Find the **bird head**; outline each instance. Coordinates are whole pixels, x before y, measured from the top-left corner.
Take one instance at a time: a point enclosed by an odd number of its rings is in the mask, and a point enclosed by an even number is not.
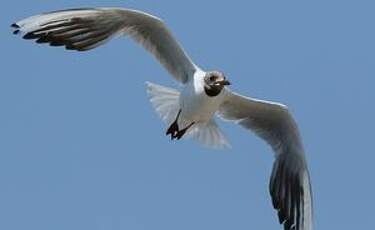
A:
[[[209,71],[211,72],[207,72],[204,78],[204,88],[207,95],[211,97],[217,96],[222,90],[226,85],[229,85],[232,84],[228,81],[223,73],[216,71]]]

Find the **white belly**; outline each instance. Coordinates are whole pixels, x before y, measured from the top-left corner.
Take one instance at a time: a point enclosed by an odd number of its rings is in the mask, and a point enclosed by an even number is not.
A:
[[[192,122],[198,123],[211,121],[210,120],[214,114],[218,109],[224,98],[224,91],[218,95],[214,97],[210,97],[206,94],[202,85],[196,82],[188,83],[182,91],[180,96],[181,118],[178,124],[184,127],[188,125]]]

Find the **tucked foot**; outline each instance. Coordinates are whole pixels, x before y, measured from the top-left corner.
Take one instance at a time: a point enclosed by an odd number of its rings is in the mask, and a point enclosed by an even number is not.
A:
[[[172,140],[176,138],[178,133],[179,133],[179,129],[178,125],[176,121],[174,121],[170,126],[167,131],[166,134],[167,135],[171,135],[171,138]]]
[[[185,128],[181,130],[179,130],[178,121],[178,119],[181,113],[181,110],[179,110],[179,111],[174,122],[173,122],[167,130],[166,135],[171,135],[171,140],[178,139],[176,140],[180,140],[186,132],[195,122],[193,122]]]
[[[177,140],[180,140],[189,128],[193,125],[194,125],[195,122],[192,122],[191,124],[182,130],[178,131],[174,138],[171,139],[174,140],[172,139],[177,138]]]
[[[181,110],[179,110],[179,111],[174,122],[173,122],[167,130],[166,135],[171,135],[171,140],[175,139],[176,138],[179,131],[178,122],[177,124],[178,120],[178,119],[181,113]]]

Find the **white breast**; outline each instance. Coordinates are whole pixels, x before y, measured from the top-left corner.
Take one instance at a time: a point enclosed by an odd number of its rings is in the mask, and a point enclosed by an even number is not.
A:
[[[224,98],[224,90],[218,95],[214,97],[210,97],[205,93],[204,88],[204,77],[206,73],[202,71],[197,71],[194,76],[194,79],[186,84],[184,89],[182,91],[180,96],[181,118],[179,121],[179,125],[183,127],[188,125],[192,122],[199,123],[204,123],[209,121],[218,109]]]

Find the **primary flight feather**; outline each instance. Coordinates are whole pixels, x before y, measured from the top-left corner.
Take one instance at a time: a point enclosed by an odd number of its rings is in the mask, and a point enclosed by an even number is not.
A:
[[[39,43],[47,43],[53,46],[62,46],[70,50],[85,51],[93,49],[118,36],[127,35],[139,43],[155,57],[183,87],[181,91],[151,83],[147,83],[147,90],[152,104],[159,115],[169,126],[166,133],[173,140],[178,140],[185,136],[192,136],[204,145],[216,148],[224,148],[229,146],[229,142],[222,133],[214,119],[215,114],[226,121],[234,122],[253,132],[266,141],[273,149],[275,153],[275,161],[271,175],[269,187],[273,205],[278,212],[279,222],[283,224],[285,230],[312,230],[312,198],[310,180],[303,148],[297,125],[286,106],[277,103],[265,101],[243,96],[227,88],[230,83],[220,71],[205,71],[194,64],[173,36],[162,20],[152,15],[139,11],[121,8],[82,8],[51,12],[30,17],[13,24],[14,34],[22,33],[24,39],[32,39]]]

